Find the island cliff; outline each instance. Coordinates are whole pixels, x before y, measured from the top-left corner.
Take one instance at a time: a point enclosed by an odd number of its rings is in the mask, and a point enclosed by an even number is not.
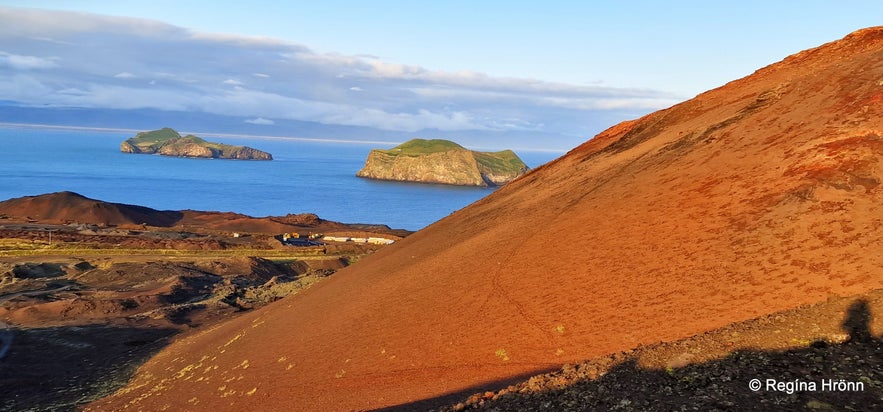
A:
[[[522,175],[531,169],[511,150],[496,152],[480,152],[468,150],[456,143],[445,140],[435,140],[414,139],[388,150],[374,149],[369,154],[365,165],[356,176],[374,179],[484,187],[502,185]]]
[[[176,131],[170,128],[165,128],[158,130],[138,133],[135,137],[128,139],[121,143],[120,150],[124,153],[147,154],[158,154],[166,156],[204,158],[234,159],[243,160],[272,160],[272,154],[245,146],[238,146],[209,142],[193,135],[182,136]]]

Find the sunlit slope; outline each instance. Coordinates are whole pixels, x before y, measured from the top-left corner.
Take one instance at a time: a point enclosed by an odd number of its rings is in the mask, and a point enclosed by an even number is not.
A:
[[[692,335],[726,324],[809,303],[883,287],[883,197],[880,192],[883,116],[883,30],[875,27],[792,57],[671,108],[611,128],[558,160],[536,170],[478,202],[335,275],[304,293],[170,345],[141,369],[129,387],[96,404],[94,408],[178,409],[347,410],[402,405],[476,387],[601,354]]]

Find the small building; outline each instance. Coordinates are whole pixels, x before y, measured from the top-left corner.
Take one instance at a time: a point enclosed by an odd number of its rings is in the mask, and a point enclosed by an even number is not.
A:
[[[370,237],[367,239],[367,243],[381,245],[388,245],[394,243],[395,241],[391,239],[382,238],[378,237]]]
[[[331,235],[322,237],[322,240],[328,242],[336,242],[345,243],[347,242],[364,244],[385,245],[393,244],[395,240],[379,237],[374,236],[370,237],[359,237],[337,236],[329,236]]]

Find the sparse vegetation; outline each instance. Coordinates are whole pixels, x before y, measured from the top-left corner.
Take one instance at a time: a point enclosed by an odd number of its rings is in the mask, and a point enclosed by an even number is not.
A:
[[[400,145],[388,150],[382,150],[382,152],[393,155],[417,156],[448,151],[458,149],[465,150],[465,148],[454,142],[441,139],[413,139]]]
[[[527,166],[512,150],[503,150],[505,151],[493,152],[474,152],[477,162],[481,165],[491,170],[500,171],[520,171]]]

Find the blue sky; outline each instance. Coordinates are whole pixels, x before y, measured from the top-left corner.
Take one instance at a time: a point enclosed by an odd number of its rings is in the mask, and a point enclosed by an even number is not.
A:
[[[883,13],[883,1],[740,1],[736,2],[580,1],[345,1],[337,0],[293,2],[262,1],[236,2],[200,1],[0,1],[0,6],[79,11],[102,16],[29,11],[30,19],[21,19],[22,9],[7,9],[0,27],[0,60],[6,59],[6,76],[17,76],[15,81],[0,82],[0,99],[37,104],[127,106],[116,94],[131,93],[146,102],[165,98],[159,86],[176,87],[183,99],[167,109],[245,115],[258,124],[284,118],[414,132],[424,129],[454,130],[533,130],[587,138],[615,122],[667,106],[746,75],[793,53],[841,38],[852,31],[876,24]],[[147,61],[167,52],[166,61],[188,57],[211,59],[218,72]],[[48,38],[57,44],[89,42],[90,50],[108,50],[104,56],[91,52],[79,63],[61,47],[49,47]],[[284,66],[266,56],[286,55],[297,63]],[[277,110],[286,105],[298,106],[297,113]],[[42,96],[24,92],[41,86]]]

